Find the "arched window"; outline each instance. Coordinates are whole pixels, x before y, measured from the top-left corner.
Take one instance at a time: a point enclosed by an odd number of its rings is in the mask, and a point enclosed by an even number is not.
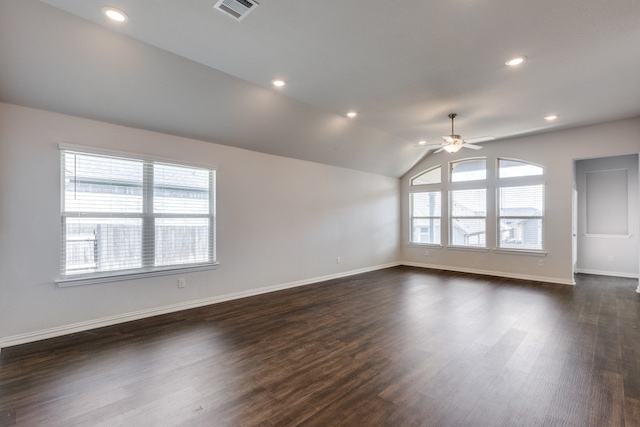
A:
[[[437,166],[423,172],[411,180],[411,185],[413,186],[429,184],[437,184],[441,183],[441,166]]]
[[[536,176],[543,175],[544,172],[542,167],[529,163],[517,160],[507,159],[498,159],[498,178],[508,178],[517,177]]]
[[[486,179],[486,158],[474,158],[472,159],[465,159],[450,163],[450,181],[453,182],[476,181]]]

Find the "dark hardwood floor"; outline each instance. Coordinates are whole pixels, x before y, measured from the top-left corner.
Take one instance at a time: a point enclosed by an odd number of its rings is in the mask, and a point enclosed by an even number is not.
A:
[[[308,426],[640,426],[640,295],[635,292],[637,280],[581,275],[575,287],[442,272],[406,267],[398,267],[162,316],[2,350],[0,357],[0,426]]]

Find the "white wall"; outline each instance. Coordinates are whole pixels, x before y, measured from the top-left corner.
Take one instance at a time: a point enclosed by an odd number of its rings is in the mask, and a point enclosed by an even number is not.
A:
[[[399,215],[400,195],[398,179],[270,155],[204,142],[0,103],[0,347],[11,345],[128,319],[259,291],[266,287],[288,286],[397,263],[399,258]],[[59,276],[60,236],[59,142],[67,142],[214,166],[218,167],[217,251],[220,267],[216,270],[183,274],[187,281],[186,289],[177,289],[177,275],[63,288],[56,287],[54,280]]]
[[[640,150],[640,118],[639,118],[513,139],[484,143],[481,151],[462,150],[454,155],[444,152],[429,156],[409,171],[402,179],[402,201],[401,256],[404,263],[411,265],[426,266],[457,271],[464,271],[568,284],[573,283],[572,258],[572,197],[574,161],[580,159],[631,154],[637,154]],[[493,162],[498,157],[519,159],[545,166],[545,243],[547,255],[543,257],[495,253],[492,246],[489,251],[482,252],[453,250],[445,248],[429,250],[429,256],[425,255],[425,247],[409,245],[409,203],[408,192],[410,179],[420,172],[438,164],[445,166],[448,161],[475,156],[485,156]],[[543,267],[538,266],[539,259],[543,261]],[[489,228],[496,230],[492,223]]]

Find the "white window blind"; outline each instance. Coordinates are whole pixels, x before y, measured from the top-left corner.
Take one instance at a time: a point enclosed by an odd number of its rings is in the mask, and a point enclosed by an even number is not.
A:
[[[411,242],[419,244],[435,244],[439,245],[441,242],[441,191],[434,191],[432,192],[411,193],[412,225]]]
[[[457,246],[486,247],[486,188],[477,188],[479,189],[455,190],[450,192],[450,244]]]
[[[62,176],[62,224],[61,277],[100,277],[125,273],[147,272],[173,268],[206,265],[215,263],[214,233],[215,229],[215,170],[148,160],[90,153],[64,149],[61,152]]]

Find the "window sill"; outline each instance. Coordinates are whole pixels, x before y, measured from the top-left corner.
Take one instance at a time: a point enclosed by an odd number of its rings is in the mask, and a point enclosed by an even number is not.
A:
[[[517,249],[499,248],[495,248],[494,251],[496,253],[521,255],[532,256],[546,256],[547,252],[543,250],[537,250]]]
[[[465,246],[457,246],[451,245],[446,247],[448,248],[446,249],[451,250],[471,251],[478,252],[487,252],[490,250],[489,249],[485,247]]]
[[[217,269],[220,263],[215,263],[192,266],[173,267],[146,271],[118,274],[118,273],[99,275],[72,277],[57,279],[55,282],[58,287],[69,287],[94,284],[129,280],[133,280],[151,277],[164,276],[202,271]]]
[[[443,246],[439,244],[421,243],[409,243],[410,248],[411,247],[422,248],[441,249],[443,248]]]

